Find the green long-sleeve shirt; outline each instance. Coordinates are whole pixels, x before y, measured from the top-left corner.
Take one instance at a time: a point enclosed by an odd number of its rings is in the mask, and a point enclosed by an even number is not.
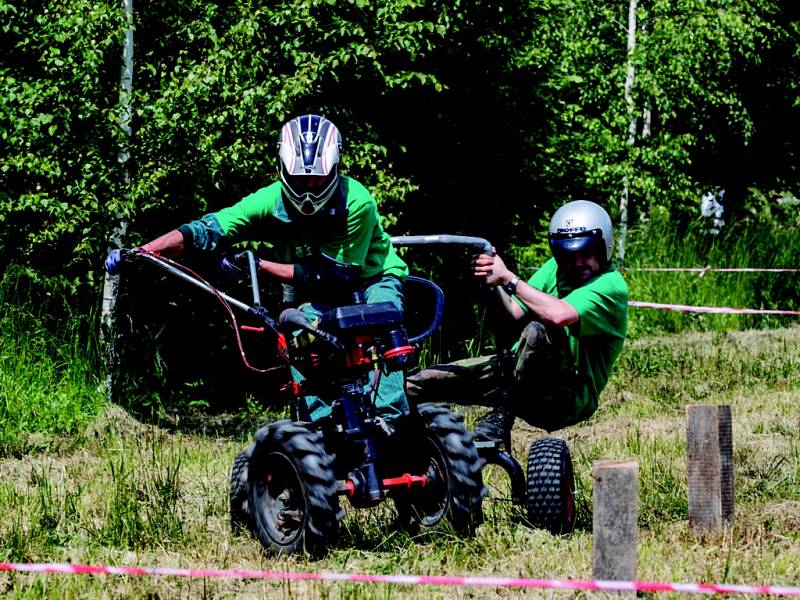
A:
[[[346,208],[346,214],[335,217],[324,215],[309,217],[297,216],[288,212],[282,199],[280,182],[276,182],[247,196],[235,204],[179,228],[192,246],[199,249],[212,249],[222,242],[229,244],[244,240],[263,240],[271,243],[281,262],[296,263],[318,250],[337,260],[361,268],[359,279],[368,280],[384,275],[394,275],[404,280],[408,274],[407,265],[397,254],[391,243],[389,235],[382,228],[376,202],[364,186],[352,178],[342,175],[340,179],[340,191],[343,196],[338,199]],[[329,202],[338,201],[336,195]]]

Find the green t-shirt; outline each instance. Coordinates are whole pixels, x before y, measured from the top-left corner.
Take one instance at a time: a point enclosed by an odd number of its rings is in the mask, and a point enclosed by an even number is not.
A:
[[[576,422],[587,418],[597,409],[599,396],[608,381],[612,367],[621,352],[627,334],[628,288],[621,274],[614,269],[606,270],[577,289],[569,289],[563,280],[559,280],[556,260],[551,258],[528,281],[529,285],[570,304],[579,313],[579,320],[566,329],[576,370],[583,383],[576,399]],[[517,300],[525,311],[530,309]]]
[[[245,240],[263,240],[272,243],[280,262],[296,263],[318,250],[337,260],[361,268],[360,280],[367,280],[384,275],[394,275],[404,280],[408,274],[407,265],[397,254],[391,243],[389,235],[382,228],[376,202],[364,186],[352,178],[342,175],[340,179],[346,207],[346,218],[334,218],[323,214],[310,217],[295,217],[287,211],[283,201],[280,182],[276,182],[247,196],[233,205],[180,228],[191,236],[195,246],[207,249],[214,246],[223,239],[227,244]],[[218,240],[213,230],[217,230]]]

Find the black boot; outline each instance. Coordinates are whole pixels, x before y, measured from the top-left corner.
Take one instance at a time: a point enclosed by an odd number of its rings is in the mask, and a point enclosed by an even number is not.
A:
[[[511,431],[515,418],[510,409],[502,406],[494,409],[482,417],[476,424],[473,431],[474,441],[488,441],[498,443],[503,443],[509,451],[511,448]]]

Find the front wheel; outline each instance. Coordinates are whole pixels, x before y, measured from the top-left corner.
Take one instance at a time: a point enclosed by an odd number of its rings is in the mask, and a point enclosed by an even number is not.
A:
[[[313,556],[321,555],[336,539],[339,526],[339,506],[336,481],[332,467],[333,459],[325,452],[322,436],[308,424],[283,420],[258,430],[248,473],[249,509],[253,532],[267,551],[279,555],[305,552]]]
[[[237,454],[232,465],[230,480],[229,497],[229,508],[231,528],[233,532],[238,532],[244,529],[252,529],[252,522],[248,508],[248,475],[249,461],[253,451],[254,446],[252,445],[244,451]]]
[[[418,445],[411,470],[428,475],[429,481],[425,487],[395,494],[394,501],[403,525],[413,530],[419,527],[432,528],[444,521],[448,522],[458,536],[471,536],[483,519],[481,502],[487,491],[483,484],[481,470],[485,462],[478,454],[471,437],[464,426],[462,417],[451,412],[446,406],[428,403],[417,405],[419,421],[422,430],[414,443]]]
[[[533,527],[545,529],[553,533],[568,533],[573,530],[575,522],[575,488],[572,462],[567,444],[563,440],[555,438],[544,438],[533,441],[529,449],[527,475],[527,500],[529,521]]]

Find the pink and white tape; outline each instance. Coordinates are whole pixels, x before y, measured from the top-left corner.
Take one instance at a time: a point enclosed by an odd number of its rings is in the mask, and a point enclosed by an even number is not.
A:
[[[761,314],[784,315],[800,315],[800,311],[773,309],[757,309],[741,308],[719,307],[695,306],[672,304],[665,304],[635,301],[629,301],[628,305],[633,307],[652,308],[683,312],[702,313],[729,314]]]
[[[791,273],[800,272],[800,269],[792,268],[722,268],[700,267],[634,267],[623,270],[649,272],[695,272],[703,274],[710,272],[735,273],[756,273],[760,272],[779,273]]]
[[[714,268],[708,266],[704,267],[623,267],[619,269],[623,272],[679,272],[698,273],[702,277],[707,273],[711,272],[722,273],[796,273],[800,272],[800,268]],[[529,271],[537,271],[541,267],[521,267]]]
[[[624,591],[739,594],[789,596],[800,596],[800,587],[757,585],[699,583],[673,583],[645,581],[564,580],[495,577],[449,576],[375,575],[321,572],[317,573],[203,569],[163,567],[124,567],[55,563],[0,563],[0,571],[13,571],[20,572],[97,575],[166,576],[180,577],[323,581],[404,585],[426,585],[474,587],[549,589],[597,591]]]

